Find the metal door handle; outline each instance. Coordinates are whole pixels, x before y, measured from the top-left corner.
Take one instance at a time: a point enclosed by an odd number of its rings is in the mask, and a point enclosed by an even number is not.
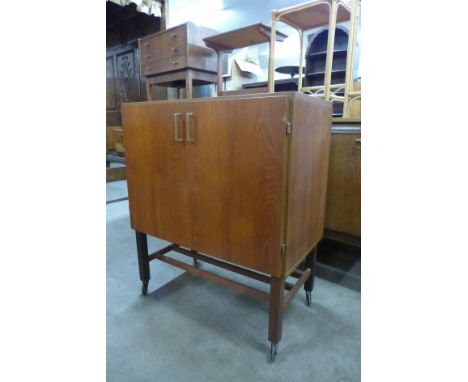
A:
[[[193,112],[190,112],[186,113],[185,127],[186,139],[187,142],[192,142],[192,144],[195,140],[194,138],[190,136],[191,124],[191,122],[193,118]]]
[[[174,138],[175,142],[183,142],[183,138],[179,138],[178,135],[178,119],[180,115],[181,117],[181,113],[177,112],[178,113],[174,113],[173,117],[174,133]]]

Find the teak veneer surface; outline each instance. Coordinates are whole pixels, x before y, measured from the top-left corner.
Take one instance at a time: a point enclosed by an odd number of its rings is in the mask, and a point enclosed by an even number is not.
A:
[[[360,123],[347,125],[339,124],[334,124],[332,131],[332,138],[330,158],[327,202],[326,209],[326,223],[325,225],[327,229],[354,236],[361,236],[361,150],[360,146],[361,134],[361,128]]]
[[[285,274],[292,265],[304,258],[323,234],[325,201],[331,121],[331,103],[290,92],[282,93],[228,96],[208,99],[157,101],[122,105],[126,146],[127,170],[131,222],[133,229],[251,269],[278,277]],[[193,142],[174,142],[173,113],[182,113],[178,123],[179,136],[185,136],[185,119],[188,112],[194,113],[191,121]],[[286,135],[285,121],[293,122],[292,135]],[[281,244],[287,244],[286,258],[281,255]]]

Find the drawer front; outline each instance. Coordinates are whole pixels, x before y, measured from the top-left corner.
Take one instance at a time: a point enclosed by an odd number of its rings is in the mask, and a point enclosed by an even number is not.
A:
[[[156,74],[168,72],[177,70],[185,68],[187,65],[187,56],[176,56],[176,57],[168,59],[157,61],[148,62],[142,65],[141,70],[141,74],[144,76],[148,76]]]
[[[187,46],[179,43],[171,46],[157,47],[144,49],[140,50],[140,57],[142,65],[146,65],[155,63],[155,62],[177,58],[179,56],[185,56],[187,51]]]
[[[140,52],[147,54],[151,54],[155,49],[160,49],[165,48],[170,50],[170,47],[177,45],[187,45],[187,31],[185,25],[182,25],[173,29],[158,33],[154,35],[144,38],[140,40]]]

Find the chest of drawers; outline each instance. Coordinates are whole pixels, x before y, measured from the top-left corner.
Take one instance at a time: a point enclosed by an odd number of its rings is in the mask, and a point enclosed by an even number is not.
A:
[[[139,39],[139,46],[141,65],[141,75],[147,77],[188,68],[200,70],[208,72],[216,72],[217,68],[217,59],[215,51],[206,47],[202,39],[218,32],[189,22],[149,36]]]

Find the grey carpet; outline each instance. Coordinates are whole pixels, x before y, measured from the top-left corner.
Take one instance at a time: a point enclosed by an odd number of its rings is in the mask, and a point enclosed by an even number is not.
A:
[[[316,279],[312,307],[305,306],[304,292],[298,294],[285,313],[282,339],[279,345],[276,363],[268,364],[268,305],[160,262],[151,262],[151,278],[148,297],[141,297],[134,234],[130,227],[127,202],[110,203],[107,208],[107,381],[155,381],[159,382],[180,381],[279,381],[360,382],[360,293],[321,279]],[[149,248],[152,252],[168,243],[150,237]],[[235,278],[264,289],[263,284],[235,275]],[[228,271],[216,270],[218,274],[233,276]],[[170,254],[176,258],[187,260],[180,254]],[[211,266],[202,264],[203,269],[215,270]]]

